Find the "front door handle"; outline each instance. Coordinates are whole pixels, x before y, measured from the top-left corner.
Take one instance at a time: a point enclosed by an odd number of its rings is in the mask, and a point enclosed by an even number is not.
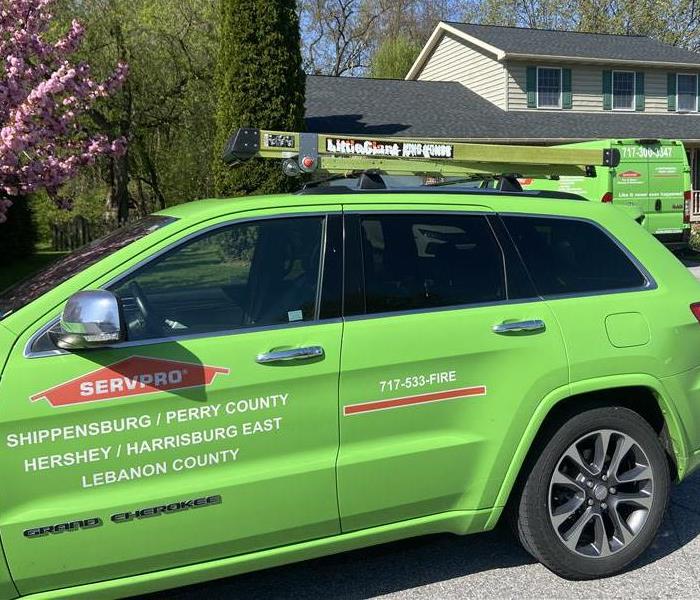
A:
[[[537,319],[528,320],[513,322],[506,322],[495,325],[492,327],[492,331],[499,334],[520,333],[535,333],[545,331],[546,327],[544,321]]]
[[[318,346],[305,347],[282,350],[275,350],[265,353],[258,354],[255,361],[260,364],[265,364],[298,360],[307,360],[316,358],[320,358],[324,356],[324,351],[322,347]]]

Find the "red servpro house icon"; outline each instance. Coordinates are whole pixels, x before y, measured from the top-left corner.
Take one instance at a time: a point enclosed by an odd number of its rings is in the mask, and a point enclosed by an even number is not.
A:
[[[641,173],[635,171],[629,170],[623,172],[618,175],[619,178],[624,179],[633,179],[641,177]]]
[[[53,406],[61,406],[120,398],[166,391],[210,385],[217,374],[230,374],[227,368],[138,356],[134,356],[101,368],[31,396],[31,401],[45,399]]]

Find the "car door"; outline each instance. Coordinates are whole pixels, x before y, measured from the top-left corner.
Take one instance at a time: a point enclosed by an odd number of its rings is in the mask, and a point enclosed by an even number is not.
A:
[[[77,352],[46,351],[45,333],[35,340],[25,355],[16,347],[0,382],[0,432],[4,489],[0,499],[0,532],[12,574],[22,594],[202,562],[334,534],[339,531],[335,470],[338,441],[338,372],[342,325],[338,317],[340,216],[314,213],[279,217],[269,211],[197,232],[106,285],[120,300],[129,340],[113,347]]]
[[[492,506],[520,436],[535,406],[548,392],[567,383],[566,358],[558,325],[547,305],[535,296],[512,248],[496,236],[501,223],[484,207],[450,206],[443,208],[407,204],[354,207],[346,214],[346,311],[340,381],[341,445],[338,463],[338,491],[342,529],[348,531],[456,510],[475,510]]]

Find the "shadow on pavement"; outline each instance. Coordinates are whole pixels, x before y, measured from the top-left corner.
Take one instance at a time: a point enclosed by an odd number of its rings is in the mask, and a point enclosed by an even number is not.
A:
[[[200,597],[209,600],[229,598],[300,599],[334,598],[346,600],[360,600],[471,575],[476,573],[522,566],[534,563],[533,559],[519,546],[503,521],[495,531],[468,536],[437,535],[403,541],[243,575],[150,595],[147,600],[193,600]],[[694,540],[700,533],[700,506],[696,500],[700,495],[700,472],[674,488],[666,519],[653,545],[628,571],[640,569],[665,557]]]
[[[689,248],[675,251],[672,253],[686,266],[692,268],[700,266],[700,252],[695,251]]]
[[[209,600],[237,598],[291,599],[300,600],[324,598],[359,600],[469,575],[479,571],[524,565],[535,561],[515,542],[507,527],[499,526],[495,531],[470,536],[434,535],[397,542],[247,574],[147,596],[148,600],[193,600],[200,597]]]

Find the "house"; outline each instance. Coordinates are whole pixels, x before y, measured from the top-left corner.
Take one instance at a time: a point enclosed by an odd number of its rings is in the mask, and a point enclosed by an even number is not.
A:
[[[693,188],[700,189],[700,55],[644,36],[629,36],[440,22],[404,80],[390,80],[312,76],[307,79],[306,123],[309,131],[357,134],[463,138],[481,142],[542,144],[549,145],[602,138],[683,139],[692,165]]]

